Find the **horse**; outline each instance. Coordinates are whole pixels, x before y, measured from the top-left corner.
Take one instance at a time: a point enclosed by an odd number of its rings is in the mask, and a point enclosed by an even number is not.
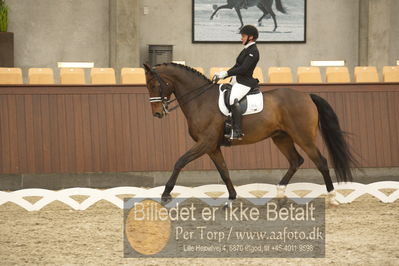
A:
[[[221,146],[250,144],[258,142],[270,137],[289,162],[289,169],[277,186],[278,197],[285,197],[285,188],[299,167],[303,164],[304,160],[298,152],[294,144],[298,145],[314,163],[323,176],[328,193],[327,197],[330,205],[339,205],[335,198],[335,193],[327,162],[316,145],[317,130],[320,130],[329,152],[338,182],[352,181],[351,166],[357,164],[344,137],[345,133],[341,130],[337,115],[327,101],[315,94],[309,94],[288,88],[282,88],[263,92],[264,108],[261,112],[244,116],[242,120],[242,128],[245,135],[241,140],[233,140],[227,143],[224,134],[224,124],[227,118],[219,110],[218,104],[219,90],[219,85],[196,70],[187,66],[173,63],[165,63],[151,67],[144,63],[147,90],[148,89],[153,116],[162,119],[172,110],[180,107],[187,121],[190,136],[196,143],[176,161],[172,174],[166,184],[162,196],[162,201],[167,202],[172,199],[170,194],[176,183],[180,171],[190,162],[206,154],[211,158],[227,188],[229,196],[228,201],[236,199],[237,194],[234,188],[221,150]],[[169,104],[176,100],[178,105],[170,109]],[[175,100],[170,100],[173,93]]]
[[[240,30],[244,25],[242,18],[240,9],[250,7],[256,6],[264,13],[258,20],[258,25],[262,27],[262,19],[266,17],[269,13],[273,19],[274,23],[274,27],[273,32],[277,30],[277,25],[276,16],[272,8],[273,0],[227,0],[227,4],[220,6],[216,8],[214,6],[214,11],[210,18],[212,20],[216,13],[221,9],[230,9],[234,8],[240,20],[241,24]],[[281,0],[276,0],[276,6],[277,10],[283,13],[287,13],[282,4]]]

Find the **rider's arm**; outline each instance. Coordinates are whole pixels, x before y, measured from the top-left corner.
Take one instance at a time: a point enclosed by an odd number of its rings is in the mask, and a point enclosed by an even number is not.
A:
[[[250,52],[245,58],[244,61],[241,65],[233,67],[227,71],[228,75],[228,76],[232,76],[241,75],[245,74],[252,65],[256,65],[259,59],[257,58],[259,58],[258,54]]]

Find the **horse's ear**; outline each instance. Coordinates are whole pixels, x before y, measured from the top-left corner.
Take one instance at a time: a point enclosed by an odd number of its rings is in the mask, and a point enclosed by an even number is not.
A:
[[[144,63],[143,65],[146,72],[147,73],[152,71],[152,69],[148,64]]]

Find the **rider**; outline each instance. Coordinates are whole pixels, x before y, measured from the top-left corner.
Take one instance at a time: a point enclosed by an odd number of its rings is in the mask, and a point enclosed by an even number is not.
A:
[[[245,46],[237,58],[236,63],[232,68],[227,71],[222,71],[215,74],[218,79],[223,79],[232,76],[231,85],[232,83],[232,89],[229,101],[230,106],[231,106],[233,122],[233,129],[231,135],[225,135],[226,138],[235,139],[241,139],[244,134],[241,132],[241,121],[242,115],[239,102],[251,89],[257,87],[259,81],[251,77],[259,59],[259,52],[256,45],[256,41],[258,37],[258,30],[253,25],[245,25],[240,31],[242,44]]]

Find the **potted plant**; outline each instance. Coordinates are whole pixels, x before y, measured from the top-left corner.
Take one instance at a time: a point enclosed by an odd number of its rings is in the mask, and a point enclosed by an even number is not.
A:
[[[8,28],[8,20],[9,8],[5,1],[6,0],[0,0],[0,67],[13,67],[14,65],[14,36],[12,32],[7,32]]]

